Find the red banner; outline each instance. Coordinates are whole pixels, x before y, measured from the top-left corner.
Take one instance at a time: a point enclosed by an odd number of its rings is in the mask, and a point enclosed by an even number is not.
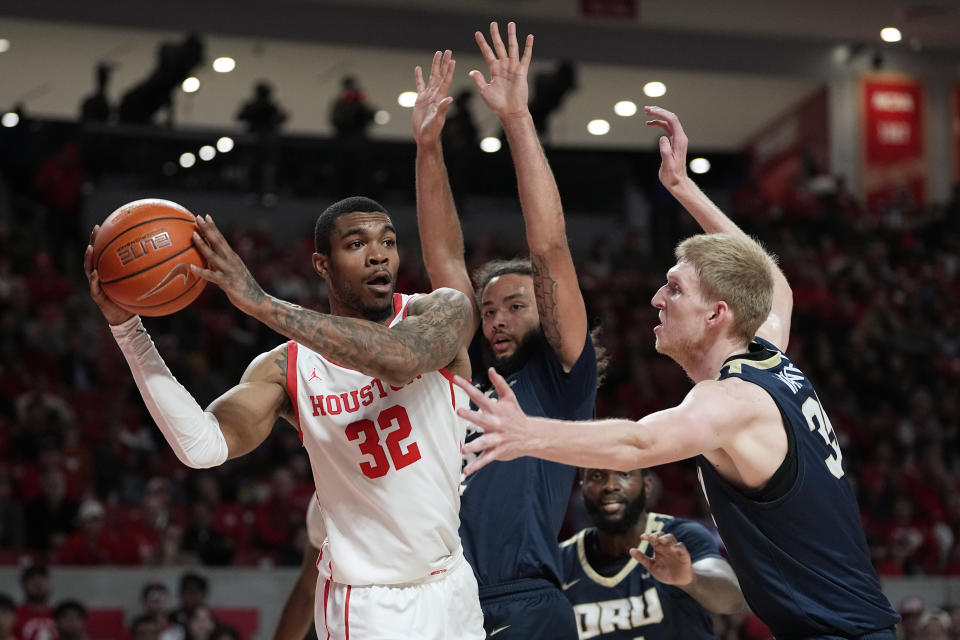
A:
[[[765,200],[780,204],[789,199],[797,183],[805,183],[815,176],[829,173],[829,137],[828,124],[829,110],[827,90],[825,86],[819,88],[768,124],[745,143],[743,151],[748,159],[751,179]]]
[[[912,78],[897,76],[869,76],[863,80],[863,146],[862,182],[865,201],[871,209],[893,199],[903,199],[905,188],[919,206],[926,201],[926,171],[923,117],[924,109],[922,86]]]

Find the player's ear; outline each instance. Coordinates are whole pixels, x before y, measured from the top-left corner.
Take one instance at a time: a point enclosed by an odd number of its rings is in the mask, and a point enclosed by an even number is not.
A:
[[[710,326],[716,326],[725,320],[730,315],[730,309],[726,302],[721,300],[713,304],[708,314],[707,321]]]
[[[325,254],[316,252],[312,254],[312,264],[315,272],[322,278],[326,279],[329,274],[329,257]]]

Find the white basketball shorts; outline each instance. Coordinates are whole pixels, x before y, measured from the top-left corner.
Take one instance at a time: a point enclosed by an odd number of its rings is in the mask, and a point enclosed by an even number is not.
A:
[[[353,586],[334,582],[330,577],[329,563],[320,560],[315,609],[315,621],[318,640],[484,640],[483,617],[479,603],[477,582],[471,568],[459,550],[458,556],[444,573],[428,577],[413,583],[385,586]]]

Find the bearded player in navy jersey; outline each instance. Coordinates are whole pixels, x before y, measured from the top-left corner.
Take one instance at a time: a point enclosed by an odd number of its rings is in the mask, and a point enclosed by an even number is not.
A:
[[[749,606],[780,640],[797,638],[893,640],[898,617],[882,592],[868,552],[856,500],[843,468],[842,452],[822,402],[801,370],[786,357],[793,295],[785,277],[768,253],[724,215],[685,174],[686,138],[675,114],[649,106],[650,124],[662,128],[660,180],[707,232],[684,240],[676,247],[677,264],[667,272],[667,283],[652,297],[661,323],[654,328],[656,349],[680,364],[695,386],[678,406],[646,416],[637,422],[616,419],[587,424],[525,417],[504,379],[492,373],[500,401],[492,402],[463,379],[459,381],[483,413],[461,409],[461,415],[483,428],[485,434],[464,447],[466,452],[484,452],[465,472],[472,474],[491,461],[531,455],[568,464],[629,470],[695,457],[706,497]]]
[[[491,44],[478,31],[474,36],[489,67],[489,83],[478,70],[470,73],[485,103],[501,121],[512,153],[531,260],[500,261],[483,266],[475,277],[481,317],[484,359],[508,377],[524,409],[532,414],[570,419],[593,418],[598,374],[597,356],[588,329],[585,308],[567,241],[559,192],[537,136],[527,104],[527,74],[532,53],[533,36],[528,36],[521,56],[514,23],[509,23],[506,46],[495,22],[490,27]],[[466,556],[478,579],[485,631],[498,640],[574,640],[578,637],[572,609],[560,589],[559,551],[557,540],[576,473],[573,467],[531,458],[496,465],[467,480],[462,488],[460,533]],[[418,97],[414,110],[414,133],[417,143],[417,181],[418,217],[425,265],[434,287],[447,286],[464,291],[465,266],[461,236],[438,137],[450,98],[445,95],[453,65],[449,53],[436,53],[431,81],[424,84],[421,71],[417,73]]]
[[[741,611],[745,604],[734,571],[722,557],[710,533],[699,523],[648,511],[645,505],[652,478],[645,470],[619,471],[607,469],[585,469],[582,473],[582,492],[585,508],[596,526],[581,531],[561,545],[564,593],[574,607],[580,638],[598,638],[602,640],[709,640],[715,639],[712,613],[729,614]],[[634,558],[628,553],[635,548],[641,553]]]

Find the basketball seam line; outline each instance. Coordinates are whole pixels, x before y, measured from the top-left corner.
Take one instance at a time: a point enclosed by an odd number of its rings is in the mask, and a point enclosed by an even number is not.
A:
[[[156,263],[137,272],[131,273],[116,279],[108,281],[101,280],[100,285],[106,285],[113,284],[141,274],[165,263],[177,257],[190,250],[195,248],[192,244],[184,249]]]
[[[167,305],[177,300],[187,294],[198,284],[206,282],[202,279],[198,277],[188,288],[181,292],[176,296],[162,303],[151,305],[135,305],[125,304],[119,305],[125,308],[132,309],[151,309]]]
[[[163,216],[165,217],[154,218],[134,225],[124,229],[118,233],[107,243],[95,258],[94,264],[98,267],[103,254],[111,244],[113,244],[122,235],[126,232],[144,225],[163,220],[177,220],[185,222],[192,222],[195,226],[196,222],[195,219],[190,219],[172,216]]]

